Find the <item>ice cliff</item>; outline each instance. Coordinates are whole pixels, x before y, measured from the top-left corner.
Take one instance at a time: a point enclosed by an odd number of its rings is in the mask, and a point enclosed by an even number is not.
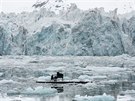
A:
[[[55,7],[58,9],[51,8],[47,8],[50,6],[40,5],[44,2],[38,2],[35,4],[33,6],[39,9],[32,12],[23,12],[19,14],[9,13],[11,14],[0,13],[0,54],[3,55],[56,55],[54,56],[60,55],[64,55],[85,56],[112,56],[124,54],[135,55],[135,16],[133,15],[129,17],[126,15],[121,16],[117,14],[117,9],[109,12],[110,13],[105,12],[103,8],[97,8],[90,10],[83,11],[78,8],[75,4],[71,4],[63,8],[62,0],[56,0]],[[50,5],[55,4],[51,2]],[[59,13],[54,12],[56,11],[59,12]]]

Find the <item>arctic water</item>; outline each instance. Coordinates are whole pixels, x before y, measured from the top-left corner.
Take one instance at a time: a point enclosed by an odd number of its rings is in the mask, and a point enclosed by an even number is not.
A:
[[[42,56],[4,56],[0,57],[0,93],[1,93],[0,97],[0,101],[72,101],[75,97],[76,95],[85,96],[91,96],[102,95],[105,93],[112,96],[117,99],[117,98],[121,93],[123,94],[127,94],[134,98],[135,100],[135,95],[134,97],[135,92],[134,90],[135,86],[134,82],[130,81],[135,81],[134,68],[135,64],[134,62],[135,58],[128,55],[122,55],[120,56],[110,57],[106,56],[102,57],[72,57],[68,56],[62,57],[54,57],[48,56],[50,57]],[[85,84],[44,84],[36,83],[36,81],[50,81],[51,75],[56,73],[58,71],[64,74],[64,81],[89,81],[89,83]],[[61,81],[61,79],[58,80]],[[116,100],[119,101],[121,100]]]

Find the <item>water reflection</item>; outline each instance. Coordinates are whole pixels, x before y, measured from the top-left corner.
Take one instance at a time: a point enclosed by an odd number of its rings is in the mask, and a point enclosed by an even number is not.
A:
[[[63,86],[61,87],[53,86],[50,88],[54,88],[58,90],[57,91],[58,93],[62,93],[64,90]]]
[[[66,96],[62,94],[52,97],[47,97],[45,96],[40,99],[40,101],[73,101],[71,100],[73,99],[68,96]]]
[[[38,98],[25,97],[0,97],[0,101],[40,101],[40,99]]]

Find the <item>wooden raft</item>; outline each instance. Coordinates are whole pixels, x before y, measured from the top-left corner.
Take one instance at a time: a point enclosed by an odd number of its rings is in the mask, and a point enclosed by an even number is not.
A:
[[[87,81],[56,81],[58,82],[54,81],[36,81],[36,83],[46,83],[59,84],[72,84],[70,83],[79,84],[85,84],[89,82]]]

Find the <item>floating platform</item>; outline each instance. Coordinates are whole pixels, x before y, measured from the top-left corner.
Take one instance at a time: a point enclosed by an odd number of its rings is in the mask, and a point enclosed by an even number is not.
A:
[[[36,83],[44,83],[57,84],[85,84],[89,82],[90,81],[56,81],[58,82],[54,81],[36,81]]]

